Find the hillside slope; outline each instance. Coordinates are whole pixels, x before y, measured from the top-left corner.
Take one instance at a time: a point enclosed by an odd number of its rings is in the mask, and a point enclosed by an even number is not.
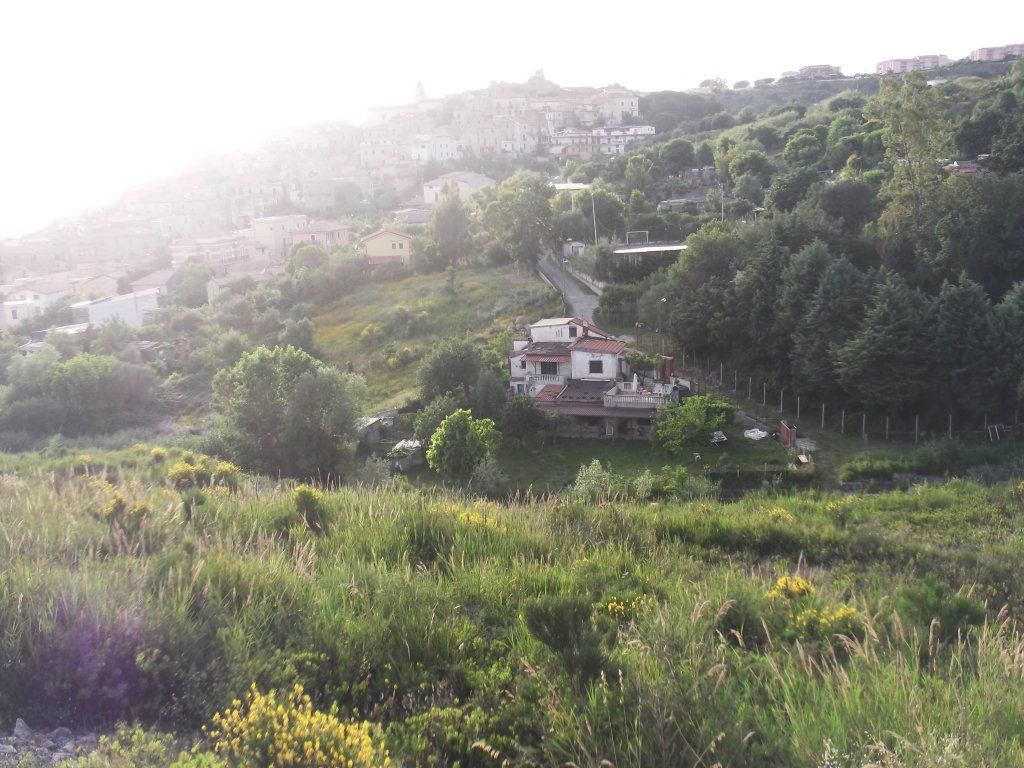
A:
[[[487,339],[488,335],[504,330],[515,321],[530,323],[540,317],[563,314],[562,303],[555,293],[534,274],[506,267],[472,267],[458,270],[454,294],[448,291],[446,273],[436,273],[413,277],[393,282],[368,284],[349,294],[315,317],[315,342],[332,362],[365,375],[371,395],[381,407],[397,405],[416,395],[415,371],[419,360],[436,340],[450,337]]]
[[[305,496],[302,514],[289,487],[191,456],[138,447],[131,452],[89,457],[6,457],[0,465],[0,647],[0,718],[102,724],[130,717],[188,733],[254,684],[263,691],[302,684],[317,705],[379,724],[395,765],[597,765],[861,766],[874,759],[891,766],[1020,765],[1024,757],[1024,640],[1014,622],[1023,604],[1024,486],[983,487],[963,482],[869,497],[819,495],[751,496],[738,503],[580,504],[559,500],[508,505],[400,487],[347,489]]]

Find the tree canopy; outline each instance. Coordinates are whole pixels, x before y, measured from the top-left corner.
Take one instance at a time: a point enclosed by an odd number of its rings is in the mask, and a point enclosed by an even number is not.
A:
[[[240,464],[262,472],[305,478],[343,477],[347,473],[356,435],[356,420],[365,397],[365,384],[360,376],[344,373],[291,346],[270,348],[264,347],[245,353],[234,367],[218,374],[214,382],[216,399],[224,420],[223,437],[232,455]]]

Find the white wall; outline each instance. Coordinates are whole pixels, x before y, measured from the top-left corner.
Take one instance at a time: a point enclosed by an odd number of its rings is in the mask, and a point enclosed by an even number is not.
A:
[[[571,377],[575,379],[591,378],[598,379],[615,379],[618,374],[618,356],[614,354],[573,350],[571,356]],[[602,360],[602,373],[591,373],[589,366],[590,360]]]
[[[531,326],[530,332],[533,342],[571,342],[582,335],[582,330],[574,323],[567,323],[562,325],[540,326]],[[570,335],[569,325],[576,327],[576,335]]]
[[[101,325],[115,318],[121,320],[131,327],[140,327],[150,321],[150,314],[159,308],[159,292],[156,288],[143,292],[126,294],[110,297],[83,305],[89,324]]]

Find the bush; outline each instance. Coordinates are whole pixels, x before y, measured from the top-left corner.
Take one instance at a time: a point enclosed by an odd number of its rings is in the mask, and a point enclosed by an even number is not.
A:
[[[548,595],[537,598],[524,609],[524,618],[529,629],[538,639],[559,655],[569,673],[578,675],[584,682],[598,677],[604,669],[606,659],[602,646],[602,634],[591,621],[592,609],[590,602],[575,596]]]
[[[728,417],[734,409],[732,405],[715,399],[710,396],[693,396],[688,398],[681,404],[668,406],[662,409],[655,424],[656,434],[665,448],[672,453],[680,453],[709,438],[713,431],[725,424]]]
[[[309,530],[317,534],[324,533],[325,515],[323,494],[318,490],[310,486],[303,484],[294,489],[292,496],[296,508]]]
[[[469,485],[471,490],[481,495],[490,496],[498,495],[506,489],[508,484],[508,476],[502,471],[498,462],[493,456],[488,456],[478,463],[471,476]]]
[[[593,502],[606,501],[615,496],[625,494],[626,488],[625,481],[621,476],[614,474],[603,466],[599,459],[594,459],[590,464],[581,466],[569,494],[576,500]]]
[[[209,733],[214,752],[250,766],[275,766],[279,768],[335,768],[340,765],[355,768],[381,768],[392,765],[388,752],[380,742],[376,727],[367,722],[345,722],[339,718],[336,704],[325,712],[315,708],[302,686],[298,684],[281,697],[275,690],[263,695],[254,685],[247,694],[244,702],[235,700],[229,709],[215,715]]]

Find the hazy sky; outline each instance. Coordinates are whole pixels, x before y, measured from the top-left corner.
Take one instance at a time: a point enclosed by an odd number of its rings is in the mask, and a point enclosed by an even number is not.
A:
[[[211,151],[252,148],[264,137],[291,126],[338,118],[361,122],[369,105],[409,102],[420,79],[431,97],[487,85],[490,80],[524,80],[538,68],[561,85],[602,85],[615,82],[640,90],[685,89],[710,76],[752,80],[813,63],[838,64],[846,74],[873,71],[876,60],[934,52],[960,58],[976,47],[1024,42],[1024,2],[987,2],[970,5],[974,25],[932,3],[926,12],[917,3],[865,0],[849,4],[812,2],[595,2],[404,2],[177,0],[89,0],[10,2],[0,8],[0,236],[18,236],[87,207],[107,203],[129,186],[173,173],[189,160]]]

